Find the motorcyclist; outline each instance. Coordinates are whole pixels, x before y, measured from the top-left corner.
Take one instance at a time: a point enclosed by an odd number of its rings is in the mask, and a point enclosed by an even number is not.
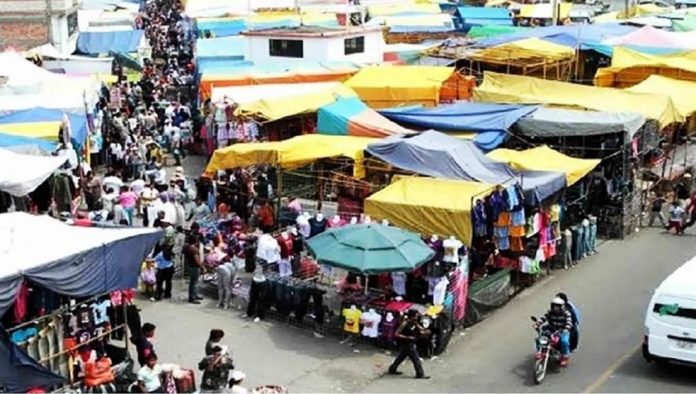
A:
[[[566,307],[565,301],[559,297],[555,297],[550,304],[550,310],[541,319],[540,324],[546,324],[551,331],[558,331],[560,339],[561,356],[560,365],[563,367],[567,366],[569,361],[570,345],[570,332],[573,327],[573,321],[571,313]]]
[[[579,310],[573,303],[569,301],[568,296],[564,293],[560,292],[555,296],[563,299],[566,304],[566,307],[571,314],[573,321],[573,329],[571,330],[570,343],[570,349],[573,353],[577,348],[579,344],[580,332],[579,333],[581,315]]]

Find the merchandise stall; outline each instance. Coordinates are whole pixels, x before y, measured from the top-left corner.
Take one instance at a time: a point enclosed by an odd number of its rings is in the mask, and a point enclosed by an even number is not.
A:
[[[437,252],[431,248],[416,234],[383,224],[347,224],[338,228],[331,228],[308,239],[307,246],[313,258],[305,258],[293,276],[284,275],[279,268],[279,274],[264,272],[263,268],[258,268],[251,285],[249,314],[253,315],[270,307],[274,312],[295,320],[312,319],[316,329],[339,333],[354,342],[367,342],[386,347],[394,347],[394,333],[405,313],[411,308],[421,311],[424,323],[431,328],[431,335],[421,340],[425,355],[439,354],[447,347],[453,326],[453,317],[463,305],[456,300],[466,299],[466,275],[462,273],[458,262],[448,263],[433,260]],[[323,274],[333,278],[340,272],[346,274],[335,287],[320,280]],[[456,253],[461,243],[457,243],[451,253]]]
[[[0,215],[1,243],[6,243],[2,250],[3,267],[0,271],[0,314],[2,318],[1,349],[15,357],[7,357],[0,368],[0,380],[3,390],[14,392],[26,391],[33,388],[54,389],[61,386],[95,390],[102,389],[116,391],[117,375],[128,376],[130,366],[127,348],[128,333],[140,328],[139,314],[132,302],[132,292],[121,290],[136,288],[138,267],[161,237],[160,231],[151,229],[107,228],[72,226],[46,216],[37,216],[24,213],[8,213]],[[42,242],[41,248],[36,247],[37,238]]]

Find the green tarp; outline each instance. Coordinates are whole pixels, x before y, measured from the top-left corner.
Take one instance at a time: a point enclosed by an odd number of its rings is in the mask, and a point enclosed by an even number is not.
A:
[[[493,25],[485,25],[483,26],[473,26],[467,34],[468,37],[473,38],[487,38],[494,37],[502,35],[515,33],[526,30],[529,28],[513,26]]]
[[[696,30],[696,15],[690,14],[686,14],[683,20],[673,20],[673,30],[680,32],[691,31]]]
[[[417,234],[394,227],[385,226],[380,224],[363,224],[361,225],[348,225],[343,227],[330,229],[308,240],[307,244],[310,251],[319,263],[344,269],[353,273],[372,274],[405,271],[410,271],[430,260],[434,255],[433,251],[423,242]]]

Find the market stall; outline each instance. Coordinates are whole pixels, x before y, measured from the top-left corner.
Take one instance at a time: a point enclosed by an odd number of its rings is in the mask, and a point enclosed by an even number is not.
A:
[[[11,353],[19,355],[17,359],[7,358],[0,372],[3,386],[15,392],[38,387],[49,389],[63,383],[94,388],[106,384],[113,384],[119,371],[111,368],[123,362],[128,363],[127,343],[129,328],[139,330],[140,323],[136,308],[131,303],[133,294],[127,290],[137,286],[139,266],[161,237],[160,232],[152,229],[96,228],[72,226],[46,216],[36,216],[23,213],[8,213],[0,215],[0,240],[3,265],[0,271],[0,313],[2,317],[2,348]],[[36,248],[36,239],[42,240],[42,248]],[[126,341],[122,347],[110,340]],[[34,379],[25,379],[25,374],[33,375]]]

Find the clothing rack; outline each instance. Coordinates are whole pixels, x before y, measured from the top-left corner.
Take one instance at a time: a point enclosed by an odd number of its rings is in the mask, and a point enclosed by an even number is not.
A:
[[[127,329],[127,324],[125,323],[120,325],[113,327],[103,333],[93,337],[86,341],[78,344],[74,347],[44,358],[37,360],[40,364],[41,363],[49,361],[54,358],[59,357],[63,355],[68,354],[86,345],[102,338],[106,337],[110,335],[114,332],[121,329]]]
[[[42,321],[51,318],[56,315],[72,311],[81,307],[86,306],[104,296],[108,295],[110,293],[106,293],[100,295],[91,297],[81,302],[71,306],[70,305],[64,306],[53,311],[47,314],[31,320],[20,324],[11,328],[7,329],[8,333],[11,333],[20,329],[27,327],[31,325],[38,324]]]

